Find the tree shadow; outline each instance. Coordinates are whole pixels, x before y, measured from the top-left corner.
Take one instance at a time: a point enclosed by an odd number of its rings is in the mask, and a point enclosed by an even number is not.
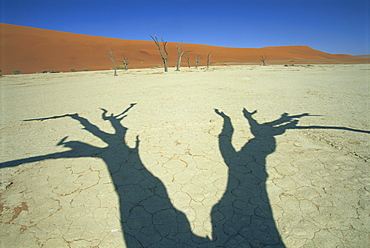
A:
[[[230,117],[216,109],[216,113],[224,119],[222,131],[219,136],[219,148],[225,163],[228,167],[228,181],[226,190],[222,198],[213,208],[211,214],[213,230],[213,235],[212,240],[222,247],[285,247],[278,232],[274,221],[266,187],[266,180],[268,176],[266,169],[266,157],[276,150],[276,141],[275,136],[284,134],[287,129],[327,129],[342,130],[366,133],[370,133],[369,131],[362,130],[343,127],[329,126],[297,126],[299,119],[306,116],[314,116],[307,113],[299,115],[290,115],[286,113],[282,114],[280,118],[270,122],[258,123],[252,116],[258,111],[250,112],[243,108],[243,113],[249,124],[250,130],[254,137],[245,144],[240,151],[236,151],[232,144],[232,137],[234,130]]]
[[[243,112],[250,126],[250,130],[254,137],[245,144],[240,151],[236,151],[232,144],[232,137],[234,130],[230,117],[216,109],[215,112],[223,118],[223,129],[219,136],[219,148],[225,163],[229,168],[227,187],[222,199],[213,207],[211,214],[213,229],[213,239],[216,243],[218,239],[223,247],[285,247],[280,237],[274,221],[266,187],[266,180],[268,175],[266,171],[266,157],[275,151],[276,147],[276,143],[275,136],[283,134],[288,129],[295,127],[298,122],[298,119],[308,114],[293,116],[285,114],[279,119],[271,122],[259,124],[252,116],[256,111],[251,113],[244,109]]]
[[[132,105],[118,115],[107,115],[107,110],[103,109],[102,120],[109,121],[114,129],[114,133],[107,133],[77,114],[69,114],[44,118],[24,120],[29,121],[54,119],[66,117],[71,118],[79,122],[84,129],[106,143],[106,147],[98,147],[79,141],[67,141],[68,135],[56,144],[70,149],[65,151],[0,163],[0,168],[16,166],[22,164],[51,159],[94,157],[100,158],[106,163],[119,198],[121,223],[124,237],[127,247],[271,247],[285,247],[277,230],[272,214],[265,183],[268,175],[265,168],[267,156],[275,151],[276,145],[275,136],[283,134],[287,129],[297,129],[298,119],[309,114],[291,116],[284,114],[275,121],[259,124],[252,116],[256,111],[251,113],[244,109],[243,113],[249,124],[254,138],[248,141],[238,153],[231,144],[233,129],[230,118],[222,112],[215,110],[224,120],[222,131],[219,136],[219,147],[224,160],[229,169],[227,188],[222,198],[212,209],[211,216],[213,230],[212,239],[200,237],[192,233],[189,222],[184,214],[173,206],[163,183],[144,166],[139,156],[139,137],[136,138],[136,145],[132,148],[126,145],[125,138],[128,129],[121,124],[122,119],[126,117],[126,113],[136,104]]]
[[[102,119],[110,122],[114,129],[114,133],[108,133],[101,130],[86,119],[76,114],[69,114],[44,118],[25,120],[27,121],[55,119],[65,117],[69,117],[79,122],[85,130],[92,134],[107,144],[105,147],[98,147],[79,141],[67,141],[68,136],[59,141],[57,145],[69,148],[67,151],[38,156],[1,163],[0,168],[16,166],[21,164],[51,159],[94,157],[102,159],[105,163],[109,171],[117,193],[119,197],[120,211],[120,219],[124,237],[127,247],[195,247],[209,241],[193,234],[185,214],[176,209],[171,203],[165,187],[161,180],[154,176],[142,163],[139,154],[139,137],[136,138],[136,145],[132,148],[128,146],[125,141],[126,132],[129,130],[120,123],[122,119],[126,117],[126,113],[136,104],[131,104],[131,106],[121,113],[117,115],[108,115],[106,110],[102,108]]]

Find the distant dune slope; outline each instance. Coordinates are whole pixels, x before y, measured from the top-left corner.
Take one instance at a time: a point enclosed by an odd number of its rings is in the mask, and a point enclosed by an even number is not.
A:
[[[117,60],[121,60],[122,52],[131,59],[129,68],[144,68],[162,65],[157,48],[153,41],[143,41],[118,39],[84,35],[6,24],[0,24],[1,38],[1,45],[0,49],[2,74],[10,74],[15,70],[20,70],[24,73],[42,72],[46,70],[69,71],[75,69],[103,70],[112,68],[108,52],[108,47],[117,52]],[[324,63],[368,63],[370,59],[347,55],[335,55],[315,50],[307,46],[293,46],[254,48],[229,48],[183,43],[183,50],[193,50],[190,54],[191,66],[195,65],[194,55],[200,55],[204,58],[200,62],[200,66],[205,65],[207,53],[212,53],[211,60],[213,64],[259,64],[260,55],[268,55],[267,64],[296,64],[309,63],[313,64]],[[174,66],[177,58],[177,49],[178,43],[168,43],[169,61],[169,66]],[[182,61],[182,67],[187,65],[185,55]]]
[[[356,57],[363,58],[370,59],[370,55],[356,55]]]

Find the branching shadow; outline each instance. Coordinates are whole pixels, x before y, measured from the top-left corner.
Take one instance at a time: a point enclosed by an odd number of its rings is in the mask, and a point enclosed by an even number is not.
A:
[[[286,113],[282,114],[280,118],[273,121],[259,124],[252,116],[258,111],[250,112],[243,108],[243,115],[247,120],[254,138],[250,140],[244,145],[240,151],[236,151],[232,144],[232,137],[234,130],[230,117],[216,109],[215,113],[222,117],[224,121],[222,131],[219,137],[219,147],[225,163],[228,167],[229,171],[227,187],[222,199],[212,208],[213,240],[223,247],[285,247],[281,239],[274,222],[266,188],[266,180],[268,176],[266,169],[266,157],[275,151],[276,147],[276,141],[275,136],[284,134],[287,129],[330,129],[351,131],[365,133],[370,133],[369,131],[348,128],[344,127],[326,126],[297,126],[299,119],[306,116],[314,116],[307,113],[299,115],[290,115]]]
[[[21,164],[51,159],[93,157],[101,158],[106,164],[109,171],[119,198],[121,223],[124,237],[127,247],[188,247],[210,241],[192,234],[190,225],[183,213],[174,208],[170,201],[165,187],[161,180],[156,177],[148,171],[141,161],[139,154],[139,137],[137,137],[135,147],[131,148],[126,145],[125,138],[127,128],[120,124],[122,119],[126,117],[126,113],[136,104],[130,104],[132,105],[120,114],[116,115],[107,115],[107,110],[103,109],[102,119],[110,122],[115,131],[114,133],[108,133],[101,130],[86,119],[76,114],[69,114],[37,119],[31,119],[41,121],[51,119],[69,117],[79,122],[85,130],[97,137],[106,143],[107,147],[96,147],[80,141],[67,141],[67,137],[63,138],[57,145],[66,147],[71,149],[67,151],[11,161],[0,164],[0,168],[5,167],[16,166]]]
[[[222,131],[219,137],[219,147],[225,163],[228,167],[229,171],[227,187],[222,199],[212,208],[213,240],[220,240],[223,247],[285,247],[275,225],[266,189],[266,180],[268,176],[266,172],[266,157],[275,151],[276,147],[276,143],[275,136],[283,134],[287,129],[295,127],[299,119],[307,114],[295,116],[283,115],[280,119],[267,123],[259,124],[252,116],[256,111],[251,113],[245,109],[243,110],[244,116],[249,122],[251,133],[255,136],[245,144],[240,151],[236,151],[232,144],[232,137],[234,130],[230,117],[216,109],[215,112],[222,117],[224,121]]]
[[[254,138],[248,141],[240,151],[236,151],[231,143],[233,132],[233,128],[230,118],[216,109],[216,113],[222,117],[224,121],[222,132],[219,136],[219,147],[225,162],[229,169],[227,188],[221,200],[213,207],[211,215],[213,230],[212,239],[200,237],[192,233],[189,222],[184,214],[173,206],[163,183],[144,166],[139,155],[139,137],[136,138],[136,145],[132,148],[126,145],[125,138],[128,129],[121,124],[122,119],[126,117],[126,113],[136,104],[132,104],[126,110],[117,115],[108,115],[107,110],[102,109],[102,120],[109,121],[114,129],[114,133],[107,133],[77,114],[69,114],[44,118],[24,120],[28,121],[40,121],[67,117],[78,121],[85,130],[97,137],[107,144],[105,147],[98,147],[79,141],[67,141],[68,136],[60,140],[57,145],[69,148],[69,150],[61,152],[21,159],[0,163],[0,168],[17,166],[22,164],[51,159],[94,157],[102,159],[106,164],[109,171],[119,198],[121,223],[126,247],[285,247],[276,228],[272,215],[265,184],[268,175],[265,168],[267,156],[275,151],[276,145],[275,136],[283,134],[287,129],[297,129],[298,119],[309,114],[291,116],[284,114],[276,121],[260,124],[251,116],[257,111],[251,113],[244,109],[243,113],[249,124]]]

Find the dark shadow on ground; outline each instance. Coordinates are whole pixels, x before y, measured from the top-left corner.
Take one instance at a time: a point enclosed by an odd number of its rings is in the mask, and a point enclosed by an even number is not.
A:
[[[174,208],[170,201],[165,187],[161,180],[151,174],[143,164],[139,156],[139,139],[137,136],[136,146],[132,148],[128,147],[125,141],[125,136],[128,129],[120,123],[122,119],[126,117],[126,113],[136,104],[130,104],[132,105],[120,114],[116,115],[107,115],[107,111],[103,109],[102,119],[110,122],[115,131],[114,133],[108,133],[101,130],[86,119],[76,114],[69,114],[31,120],[43,120],[69,117],[79,122],[85,130],[97,137],[106,143],[106,147],[96,147],[80,141],[67,141],[68,136],[64,138],[56,145],[61,145],[71,150],[1,163],[0,168],[5,167],[16,166],[21,164],[51,159],[93,157],[101,158],[106,164],[109,171],[119,198],[120,206],[121,223],[124,236],[127,247],[201,247],[203,243],[209,242],[209,240],[194,235],[191,231],[190,225],[185,215],[181,212]]]
[[[222,117],[224,121],[222,131],[219,137],[219,148],[225,163],[228,167],[229,171],[227,188],[222,198],[213,208],[211,213],[213,229],[213,241],[221,240],[220,246],[225,247],[285,247],[281,239],[273,218],[272,212],[266,188],[266,180],[268,175],[266,171],[266,157],[275,151],[276,147],[276,143],[275,136],[283,134],[288,129],[296,126],[298,119],[306,115],[299,115],[295,116],[283,115],[280,119],[267,123],[259,124],[252,116],[256,111],[251,113],[244,109],[243,113],[249,124],[251,132],[255,137],[245,144],[240,151],[236,151],[232,144],[232,137],[234,130],[230,117],[216,109],[215,112]]]
[[[115,131],[114,133],[108,133],[101,130],[86,119],[76,114],[69,114],[37,119],[31,119],[40,121],[68,117],[77,121],[82,125],[84,129],[106,143],[107,147],[96,147],[80,141],[67,141],[67,137],[63,138],[57,145],[69,148],[68,151],[61,152],[27,158],[0,163],[0,168],[16,166],[22,164],[52,159],[94,157],[101,158],[106,164],[109,171],[119,198],[122,230],[127,247],[207,247],[210,241],[209,239],[198,237],[191,232],[190,225],[185,215],[172,206],[165,187],[160,180],[148,171],[141,161],[139,154],[139,137],[137,137],[136,146],[132,148],[128,146],[125,141],[126,133],[128,129],[121,124],[121,120],[127,116],[125,114],[136,104],[131,104],[131,106],[118,115],[107,115],[107,111],[103,109],[102,119],[110,122]]]
[[[107,111],[103,108],[102,119],[110,122],[115,131],[111,133],[104,132],[84,118],[76,114],[69,114],[44,118],[27,120],[37,120],[41,121],[66,117],[78,121],[84,129],[106,143],[107,147],[98,147],[79,141],[67,141],[68,136],[64,138],[57,144],[69,148],[67,151],[32,157],[0,163],[0,168],[16,166],[22,164],[51,159],[90,157],[101,158],[106,164],[109,171],[119,198],[122,230],[127,247],[257,247],[285,247],[280,237],[273,219],[265,184],[267,177],[265,166],[267,156],[275,151],[276,145],[275,136],[283,134],[287,129],[297,129],[298,119],[309,114],[291,116],[284,114],[276,121],[260,124],[251,116],[256,112],[251,113],[244,109],[244,115],[250,126],[252,133],[255,137],[247,142],[241,150],[236,152],[231,143],[233,130],[230,118],[225,114],[216,109],[216,113],[224,119],[223,129],[219,137],[219,145],[222,156],[229,169],[227,188],[221,200],[213,207],[211,215],[213,229],[212,240],[198,236],[192,233],[189,222],[184,214],[173,206],[163,183],[144,166],[139,155],[139,138],[137,137],[136,146],[132,148],[128,147],[125,141],[125,136],[128,129],[121,124],[121,120],[126,117],[126,113],[136,104],[132,104],[129,108],[117,115],[107,115]]]

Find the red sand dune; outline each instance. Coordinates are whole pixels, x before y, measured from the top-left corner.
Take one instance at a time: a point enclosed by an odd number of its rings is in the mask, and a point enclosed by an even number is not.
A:
[[[103,70],[113,68],[108,53],[108,46],[113,51],[117,51],[117,60],[121,60],[122,52],[131,59],[129,68],[147,68],[157,66],[162,67],[162,62],[157,49],[153,41],[143,41],[118,39],[84,35],[41,29],[0,23],[1,39],[1,66],[2,74],[10,74],[15,70],[20,70],[24,73],[33,73],[47,70],[66,71],[73,69],[81,70],[86,68],[90,70]],[[335,55],[315,50],[307,46],[293,46],[254,48],[230,48],[183,43],[183,50],[193,50],[190,54],[191,65],[194,66],[195,62],[194,55],[200,55],[204,58],[200,62],[200,66],[205,65],[207,53],[212,52],[211,60],[213,64],[260,64],[260,55],[268,55],[267,64],[318,64],[331,63],[335,64],[342,63],[348,64],[355,63],[368,63],[370,59],[347,55]],[[169,61],[169,66],[174,66],[177,58],[177,47],[179,43],[172,43],[168,42]],[[182,61],[182,67],[187,65],[185,55]]]

